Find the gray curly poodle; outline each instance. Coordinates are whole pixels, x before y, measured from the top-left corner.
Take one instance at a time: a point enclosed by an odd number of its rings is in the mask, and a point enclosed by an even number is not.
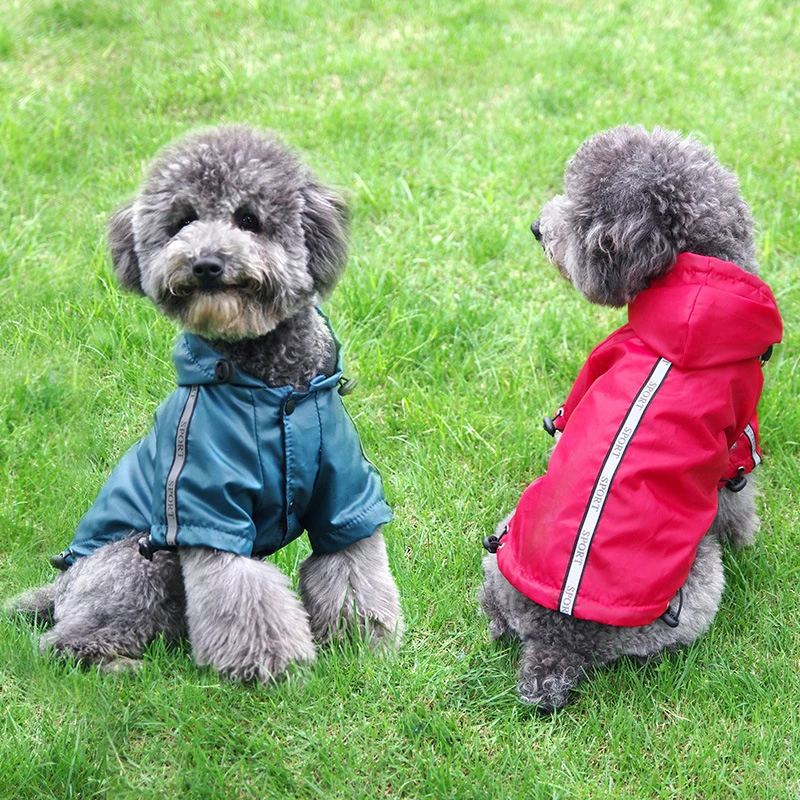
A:
[[[517,688],[521,699],[546,713],[567,704],[571,690],[593,670],[626,655],[643,660],[692,643],[708,629],[717,612],[724,587],[721,545],[750,545],[758,527],[752,471],[760,461],[756,408],[762,385],[762,363],[781,336],[781,321],[771,291],[757,276],[752,218],[733,174],[721,166],[708,148],[675,132],[624,126],[588,138],[567,166],[564,192],[547,203],[531,228],[549,260],[593,304],[628,307],[628,323],[593,349],[563,407],[544,426],[557,439],[545,474],[529,485],[514,510],[487,539],[481,600],[492,638],[518,637],[522,644]]]
[[[183,329],[174,352],[178,387],[157,410],[154,428],[121,459],[66,550],[53,560],[63,571],[52,585],[26,592],[10,603],[13,611],[51,624],[41,638],[42,650],[114,671],[134,665],[157,634],[173,640],[187,635],[196,661],[236,680],[270,682],[293,664],[313,661],[316,644],[352,631],[387,649],[399,646],[403,623],[396,586],[389,568],[381,526],[391,519],[378,473],[366,458],[341,398],[353,384],[343,378],[338,341],[317,305],[333,289],[345,266],[347,218],[343,199],[320,183],[295,155],[268,134],[234,125],[190,134],[157,156],[137,196],[111,216],[108,233],[115,271],[123,288],[143,294]],[[299,598],[277,566],[263,559],[307,531],[313,551],[299,566]]]

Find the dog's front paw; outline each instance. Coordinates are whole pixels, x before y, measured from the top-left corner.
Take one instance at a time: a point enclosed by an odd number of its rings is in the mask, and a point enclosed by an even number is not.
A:
[[[539,671],[521,676],[517,685],[517,689],[521,702],[535,706],[538,711],[548,714],[568,703],[570,690],[580,681],[581,677],[575,669],[567,669],[556,673],[547,673]]]
[[[274,617],[266,625],[249,614],[244,614],[242,619],[236,622],[212,614],[194,622],[190,618],[190,638],[193,656],[198,665],[211,667],[224,676],[235,681],[267,684],[282,678],[294,666],[313,662],[316,652],[307,618],[298,601],[298,609],[288,609],[284,606],[285,615],[278,626]]]
[[[309,632],[308,638],[300,637],[296,640],[278,639],[267,640],[260,642],[258,647],[251,647],[246,654],[237,654],[233,660],[220,653],[212,654],[204,654],[194,650],[195,658],[198,664],[210,666],[222,675],[231,680],[246,683],[270,684],[283,678],[292,672],[294,668],[313,662],[315,655],[315,649]]]
[[[517,688],[521,702],[535,706],[541,713],[551,713],[569,702],[571,692],[586,675],[589,665],[585,658],[579,654],[554,648],[527,643],[523,651]]]
[[[360,592],[348,584],[343,593],[322,598],[306,587],[303,598],[310,615],[313,637],[322,644],[353,638],[367,642],[371,649],[378,652],[387,653],[397,650],[400,646],[404,629],[404,621],[397,602],[396,591],[389,591],[385,585],[374,592]]]
[[[390,653],[396,651],[400,647],[404,630],[404,622],[402,616],[398,613],[371,612],[367,610],[362,613],[356,602],[350,613],[342,613],[339,638],[350,633],[358,631],[358,637],[367,642],[370,648],[374,651],[382,653]]]

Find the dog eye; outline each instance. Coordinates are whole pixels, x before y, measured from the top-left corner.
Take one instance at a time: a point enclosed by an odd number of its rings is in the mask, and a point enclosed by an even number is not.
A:
[[[188,225],[198,220],[198,216],[196,212],[193,208],[182,209],[167,228],[167,232],[170,238],[174,237],[178,232]]]
[[[247,209],[239,209],[234,215],[235,224],[241,229],[248,232],[257,233],[261,232],[262,227],[258,218],[256,215]]]

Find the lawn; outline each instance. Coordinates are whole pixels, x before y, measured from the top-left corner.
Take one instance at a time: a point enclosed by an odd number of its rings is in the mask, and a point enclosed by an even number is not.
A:
[[[386,533],[409,627],[398,656],[384,661],[354,643],[322,651],[313,669],[272,688],[243,688],[193,665],[188,650],[154,643],[139,674],[114,677],[42,660],[35,631],[18,622],[0,622],[0,798],[457,798],[690,797],[797,798],[800,794],[800,523],[798,517],[800,426],[797,320],[800,309],[800,6],[787,0],[698,1],[437,0],[218,0],[0,0],[0,599],[54,577],[46,557],[62,549],[117,458],[148,429],[154,409],[173,385],[170,353],[176,329],[143,300],[117,290],[103,240],[106,215],[133,193],[147,161],[161,145],[194,126],[241,121],[273,129],[348,197],[353,221],[349,270],[326,306],[360,385],[347,402],[397,515]],[[586,136],[624,121],[691,131],[737,172],[757,222],[762,277],[772,285],[785,319],[785,339],[767,366],[762,405],[761,538],[753,548],[726,556],[727,590],[712,631],[693,648],[646,667],[624,664],[597,675],[565,710],[544,718],[516,700],[514,647],[491,643],[477,604],[483,538],[546,463],[548,442],[539,421],[559,405],[592,345],[624,321],[624,312],[590,307],[547,264],[528,231],[537,211],[558,189],[566,160]],[[300,541],[273,558],[292,574],[309,546]]]

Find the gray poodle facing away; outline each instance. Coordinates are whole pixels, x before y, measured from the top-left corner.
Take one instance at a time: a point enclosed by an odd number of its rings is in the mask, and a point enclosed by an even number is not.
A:
[[[380,526],[391,519],[377,472],[363,456],[356,432],[340,401],[350,384],[341,377],[338,343],[317,305],[333,289],[345,266],[347,217],[342,198],[319,183],[299,159],[269,134],[232,125],[188,135],[158,155],[135,198],[112,215],[108,232],[114,267],[122,287],[144,295],[183,329],[175,353],[179,388],[160,406],[152,432],[125,455],[78,528],[72,545],[53,561],[63,569],[53,584],[24,593],[10,602],[11,611],[49,624],[40,641],[43,651],[114,671],[136,665],[146,647],[158,634],[172,640],[188,637],[195,661],[233,679],[266,683],[283,674],[291,664],[313,661],[316,644],[352,633],[387,651],[400,645],[403,623],[397,589],[390,570]],[[299,566],[299,597],[277,566],[263,558],[307,530],[313,551]]]
[[[629,324],[596,348],[572,391],[606,391],[603,402],[561,408],[555,422],[546,417],[545,426],[557,439],[540,492],[532,483],[518,506],[487,539],[481,600],[492,638],[515,637],[522,643],[517,687],[521,700],[546,713],[567,704],[571,690],[592,671],[627,655],[641,661],[692,643],[708,629],[718,610],[724,586],[721,547],[751,545],[758,527],[754,483],[743,476],[759,463],[757,432],[751,448],[739,438],[748,419],[754,418],[761,377],[761,353],[780,338],[780,319],[769,289],[757,277],[752,218],[734,176],[696,139],[665,130],[622,126],[587,139],[567,165],[564,192],[546,204],[531,228],[547,257],[589,302],[629,308]],[[743,342],[753,401],[714,441],[723,442],[710,467],[690,453],[685,469],[686,481],[658,474],[655,455],[635,441],[646,435],[647,421],[670,417],[669,430],[681,430],[681,416],[688,428],[701,427],[703,396],[682,408],[668,403],[670,381],[691,380],[703,370],[672,363],[640,342],[654,324],[643,309],[653,308],[653,293],[678,284],[681,256],[722,271],[711,279],[737,286],[748,297],[762,298],[769,329],[766,341]],[[628,609],[579,613],[580,596],[591,589],[593,555],[597,571],[622,585],[621,594],[647,570],[659,575],[658,557],[684,536],[680,526],[693,530],[682,582],[671,587],[661,608],[644,620]],[[617,403],[601,385],[614,370],[608,364],[627,347],[667,365],[662,387],[654,391],[620,401],[624,410],[608,424],[616,439],[595,443],[605,429],[603,415],[617,414]],[[692,342],[701,360],[717,346],[717,335],[748,338],[747,320],[703,328]],[[573,474],[595,445],[600,455],[583,496],[573,501],[579,511],[572,528],[561,524],[574,495]],[[597,564],[616,546],[626,524],[630,528],[629,563]],[[671,493],[665,523],[624,494],[639,499]],[[698,503],[704,515],[685,513],[680,524],[674,520],[702,478],[710,488]],[[727,407],[735,405],[746,384],[737,378],[717,388]],[[750,467],[738,467],[731,480],[717,482],[723,466],[746,448]],[[559,548],[566,547],[560,572],[541,578]],[[652,545],[659,556],[644,562],[658,526],[667,540]],[[639,428],[624,426],[636,407],[645,408]],[[668,343],[682,335],[683,327],[660,334]],[[569,538],[567,545],[546,539],[555,530]],[[713,378],[733,366],[714,366],[705,371]],[[626,448],[616,466],[614,448],[621,442]],[[552,595],[539,586],[550,579],[555,587]],[[573,416],[558,422],[565,409]],[[665,592],[666,580],[653,591]],[[708,313],[718,313],[715,299]],[[608,619],[630,620],[613,625]]]

